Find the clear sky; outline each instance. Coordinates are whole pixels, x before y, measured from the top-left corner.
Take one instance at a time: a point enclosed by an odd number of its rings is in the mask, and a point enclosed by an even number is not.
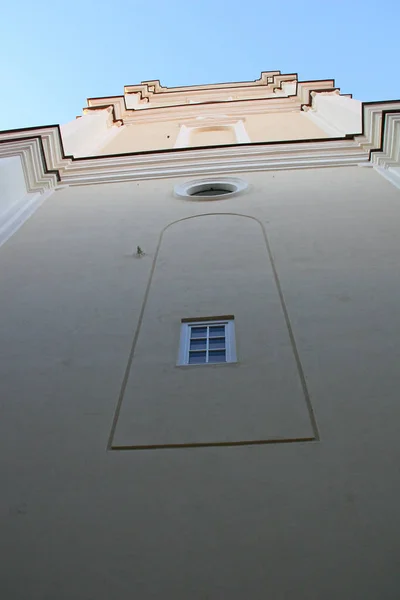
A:
[[[280,70],[284,73],[297,72],[303,80],[334,78],[342,91],[364,101],[400,98],[400,0],[291,0],[271,2],[267,0],[133,0],[124,2],[97,0],[70,1],[48,0],[8,0],[1,8],[2,33],[0,38],[1,82],[0,129],[6,129],[67,122],[82,112],[87,97],[121,95],[125,85],[138,83],[143,80],[160,79],[163,85],[170,86],[257,79],[262,71]]]

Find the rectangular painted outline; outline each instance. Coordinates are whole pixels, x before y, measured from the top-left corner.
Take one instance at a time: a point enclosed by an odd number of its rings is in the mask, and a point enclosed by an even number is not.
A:
[[[299,354],[280,282],[265,228],[263,223],[253,216],[227,212],[207,213],[183,218],[168,224],[161,232],[154,257],[134,337],[114,416],[107,445],[107,451],[114,451],[193,448],[216,447],[229,447],[259,445],[277,444],[303,442],[320,442],[320,435]],[[133,360],[135,348],[137,343],[154,272],[163,235],[167,228],[178,222],[201,217],[201,216],[225,215],[238,216],[251,219],[257,222],[261,227],[276,286],[288,333],[309,417],[314,436],[294,438],[275,438],[255,440],[243,440],[227,442],[218,441],[212,442],[201,442],[169,444],[113,445],[113,441],[124,396]]]
[[[191,448],[224,447],[255,446],[263,445],[307,442],[318,442],[319,440],[315,437],[303,437],[299,438],[283,438],[255,440],[244,440],[228,442],[201,442],[176,444],[132,445],[113,446],[108,450],[115,451],[140,450],[172,449]]]

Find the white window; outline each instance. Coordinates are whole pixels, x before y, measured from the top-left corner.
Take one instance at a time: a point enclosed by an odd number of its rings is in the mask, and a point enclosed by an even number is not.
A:
[[[236,362],[236,355],[234,321],[233,317],[228,318],[214,319],[195,321],[186,320],[182,322],[180,346],[178,365],[192,365]]]

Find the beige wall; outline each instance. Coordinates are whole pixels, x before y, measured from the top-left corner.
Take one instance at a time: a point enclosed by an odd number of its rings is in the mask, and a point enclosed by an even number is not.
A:
[[[166,599],[185,600],[253,599],[347,600],[397,600],[399,537],[398,421],[400,294],[398,221],[400,210],[398,190],[371,169],[346,168],[241,174],[252,185],[246,194],[213,202],[189,202],[172,196],[173,179],[78,187],[56,191],[0,250],[1,361],[0,365],[2,493],[1,505],[2,596],[8,600]],[[239,366],[175,368],[180,317],[234,311],[237,323]],[[254,432],[254,439],[282,437],[282,443],[246,446],[105,451],[114,422],[114,445],[135,443],[140,435],[168,441],[233,441]],[[297,352],[322,439],[303,443],[295,440],[311,433],[308,407],[297,365]],[[114,416],[133,342],[136,346],[118,419]],[[133,257],[137,244],[147,253],[142,259]],[[262,229],[270,245],[271,262]]]
[[[235,131],[233,126],[228,126],[226,127],[206,127],[192,130],[190,137],[190,146],[204,146],[221,144],[236,144],[237,142]]]
[[[287,112],[283,113],[275,113],[247,115],[244,120],[244,126],[251,142],[288,140],[322,138],[331,136],[309,119],[306,114],[299,112]],[[180,131],[180,123],[175,121],[152,123],[140,123],[121,127],[119,131],[115,133],[111,141],[105,144],[99,154],[115,154],[158,149],[173,148]],[[236,135],[233,126],[225,127],[217,125],[192,130],[188,139],[188,144],[195,147],[200,146],[228,144],[237,143]],[[194,121],[191,126],[196,125]]]
[[[330,137],[327,133],[310,120],[305,113],[299,112],[282,112],[280,113],[272,113],[247,115],[245,121],[245,126],[251,141],[256,142],[269,141],[292,140],[321,138]]]
[[[148,150],[173,148],[180,129],[178,122],[171,122],[151,123],[145,124],[141,123],[132,125],[127,125],[123,126],[113,139],[103,147],[99,154],[114,154],[123,153],[144,151]]]
[[[303,438],[313,437],[313,431],[279,297],[261,223],[246,216],[228,213],[198,216],[173,223],[163,233],[140,326],[113,446],[123,446],[214,443]],[[193,319],[234,314],[239,363],[213,367],[194,367],[176,368],[181,318]],[[231,402],[234,389],[237,401]]]

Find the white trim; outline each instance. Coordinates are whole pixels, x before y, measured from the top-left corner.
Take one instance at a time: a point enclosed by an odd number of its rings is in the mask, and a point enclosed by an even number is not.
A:
[[[213,176],[223,174],[260,171],[352,166],[374,163],[383,168],[400,166],[400,160],[396,152],[398,129],[394,126],[400,115],[400,102],[364,104],[364,133],[353,139],[324,140],[316,141],[241,145],[228,147],[198,148],[160,152],[152,152],[91,158],[74,161],[63,153],[58,127],[46,127],[29,130],[5,132],[0,133],[0,156],[21,156],[29,191],[44,191],[58,186],[56,175],[50,171],[59,170],[61,177],[61,185],[81,185],[177,177]],[[385,117],[385,150],[372,153],[371,163],[369,159],[369,151],[380,147],[383,110],[392,112]],[[41,144],[44,151],[44,158],[41,150]]]
[[[281,74],[277,72],[263,73],[258,81],[248,82],[169,88],[161,86],[158,82],[145,82],[141,84],[124,86],[124,96],[89,98],[88,107],[96,107],[113,106],[117,121],[123,119],[125,124],[143,119],[148,122],[157,121],[174,118],[197,116],[201,113],[209,112],[210,104],[199,104],[203,97],[207,102],[214,101],[213,112],[225,112],[227,104],[231,116],[236,115],[240,118],[245,114],[285,111],[292,106],[294,110],[299,110],[301,105],[309,102],[310,92],[329,90],[335,85],[333,80],[299,82],[294,74]],[[228,92],[235,102],[230,102],[227,98]],[[258,99],[255,104],[248,102],[249,99]],[[155,113],[151,109],[155,107],[162,108]],[[194,95],[196,103],[190,103]],[[169,92],[174,92],[173,97]]]
[[[400,102],[389,105],[382,105],[384,110],[388,109],[391,111],[386,113],[384,121],[382,120],[382,113],[379,113],[374,106],[367,106],[367,110],[365,116],[365,121],[368,120],[374,135],[373,140],[366,146],[371,148],[371,162],[375,170],[386,179],[392,183],[395,187],[400,188]],[[382,133],[384,142],[382,150],[374,151],[373,149],[379,147],[382,137]],[[383,122],[384,122],[384,133],[381,131]]]
[[[320,115],[307,107],[303,107],[302,114],[316,125],[326,133],[333,137],[342,137],[345,133],[340,129],[336,127],[331,123],[329,123]]]
[[[250,143],[251,141],[244,124],[244,123],[243,119],[239,120],[234,124],[234,128],[236,137],[238,143]]]
[[[40,145],[39,137],[33,137],[29,139],[16,140],[10,139],[0,145],[0,159],[17,156],[20,157],[24,174],[27,192],[38,192],[42,193],[57,186],[57,176],[53,173],[48,172],[44,163]],[[32,136],[36,135],[33,132]]]
[[[191,131],[192,128],[187,127],[186,125],[182,124],[179,131],[177,138],[174,145],[174,148],[183,148],[189,146]]]
[[[66,161],[62,174],[62,182],[71,185],[179,177],[209,176],[243,172],[342,166],[355,166],[363,162],[368,163],[368,153],[358,143],[351,140],[330,140],[326,142],[275,144],[205,148],[207,149],[196,148],[173,152],[151,153],[89,159],[75,163]]]
[[[195,320],[181,323],[180,341],[179,348],[177,366],[186,366],[217,365],[237,362],[235,330],[234,319],[222,319],[221,320],[217,319],[208,321],[197,321]],[[192,327],[198,327],[221,326],[222,324],[225,328],[225,352],[226,360],[222,362],[189,363],[189,358],[191,331]],[[208,356],[209,350],[209,336],[207,331],[206,342],[206,351]]]
[[[318,126],[327,133],[333,136],[342,136],[349,134],[361,133],[362,124],[361,121],[362,110],[360,101],[339,94],[338,90],[333,92],[311,91],[311,106],[303,106],[302,109],[304,114]]]

